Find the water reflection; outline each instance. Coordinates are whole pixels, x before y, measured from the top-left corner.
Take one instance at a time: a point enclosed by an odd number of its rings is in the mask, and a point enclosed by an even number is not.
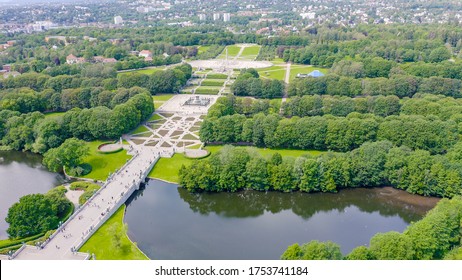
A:
[[[129,235],[150,258],[157,259],[277,259],[287,246],[295,242],[304,243],[314,239],[323,240],[331,240],[340,244],[344,253],[348,253],[354,247],[367,244],[371,236],[378,232],[393,230],[401,231],[411,222],[420,219],[424,213],[433,207],[437,200],[414,196],[390,188],[345,190],[337,194],[313,194],[297,193],[287,194],[271,192],[267,193],[248,191],[237,193],[192,194],[176,185],[154,180],[149,182],[145,190],[138,191],[127,202],[126,222],[129,226]]]
[[[299,192],[293,193],[289,193],[245,191],[234,194],[232,193],[221,193],[217,194],[213,193],[193,194],[182,188],[178,188],[179,196],[190,205],[190,209],[194,211],[205,215],[212,212],[225,217],[256,217],[268,212],[275,214],[285,210],[290,210],[295,214],[306,220],[310,218],[317,213],[335,210],[339,212],[344,212],[347,207],[356,206],[363,212],[370,213],[377,212],[384,217],[397,215],[408,223],[417,220],[436,204],[439,199],[416,196],[388,187],[386,188],[356,189],[344,190],[336,194],[326,193],[318,193],[308,194]]]
[[[64,178],[58,174],[49,172],[41,165],[42,157],[36,154],[11,151],[0,151],[0,239],[7,238],[6,230],[9,225],[4,221],[8,210],[11,205],[19,200],[22,196],[33,193],[45,193],[50,189],[64,182]]]

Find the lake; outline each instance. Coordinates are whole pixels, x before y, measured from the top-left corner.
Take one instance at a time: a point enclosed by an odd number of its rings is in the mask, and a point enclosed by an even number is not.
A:
[[[438,199],[421,197],[391,188],[351,189],[343,190],[336,194],[326,193],[307,194],[299,192],[291,193],[245,191],[237,193],[212,193],[192,194],[177,185],[157,180],[149,180],[145,189],[135,192],[127,202],[125,221],[128,225],[129,236],[147,256],[154,259],[278,259],[288,246],[294,243],[304,243],[314,240],[326,241],[330,240],[339,244],[345,255],[357,246],[366,245],[374,234],[393,230],[402,232],[410,222],[419,220],[437,203]]]
[[[5,220],[8,210],[12,204],[19,201],[19,198],[27,194],[40,193],[45,193],[52,188],[63,183],[64,179],[61,175],[47,171],[45,167],[41,163],[42,157],[36,154],[13,151],[0,151],[0,240],[8,237],[6,230],[9,227]]]

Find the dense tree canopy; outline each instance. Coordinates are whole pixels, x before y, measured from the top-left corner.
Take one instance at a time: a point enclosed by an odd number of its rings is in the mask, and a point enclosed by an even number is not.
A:
[[[288,248],[281,257],[282,260],[338,260],[342,259],[342,255],[340,251],[340,247],[336,244],[330,241],[326,242],[321,242],[314,240],[301,246],[298,244],[294,244],[288,247]]]
[[[22,197],[19,202],[15,203],[9,210],[6,220],[10,225],[7,230],[8,234],[11,238],[20,238],[38,234],[57,227],[58,221],[57,210],[53,208],[52,201],[44,195],[40,194],[35,194]]]
[[[347,153],[326,153],[316,157],[282,158],[277,153],[270,159],[261,156],[250,148],[235,147],[227,146],[218,153],[205,160],[201,160],[190,166],[183,166],[179,171],[180,185],[192,192],[213,191],[228,191],[233,192],[245,189],[252,189],[262,191],[271,190],[285,192],[299,191],[308,192],[336,192],[342,188],[353,187],[374,187],[391,185],[409,192],[428,196],[451,197],[462,193],[462,166],[459,161],[454,161],[451,155],[460,149],[459,144],[445,156],[436,155],[432,156],[426,151],[419,150],[413,151],[406,147],[394,147],[390,141],[382,141],[373,143],[365,143],[357,149]]]
[[[44,155],[43,164],[50,170],[54,172],[61,171],[62,167],[69,169],[76,167],[82,163],[84,157],[89,154],[89,149],[87,145],[81,140],[73,138],[68,138],[63,144],[56,148],[53,148],[47,151]]]

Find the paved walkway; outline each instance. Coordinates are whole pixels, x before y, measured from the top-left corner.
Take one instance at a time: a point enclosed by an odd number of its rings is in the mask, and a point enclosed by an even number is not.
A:
[[[130,143],[128,152],[134,156],[119,170],[108,178],[105,184],[61,226],[57,230],[45,243],[34,246],[22,246],[12,257],[13,259],[26,260],[82,260],[90,258],[90,254],[77,252],[80,248],[91,236],[127,199],[141,184],[160,157],[172,157],[174,152],[178,151],[178,143],[185,141],[200,143],[197,133],[193,128],[198,129],[202,121],[201,115],[206,114],[209,108],[216,100],[218,96],[210,96],[211,100],[210,104],[204,107],[192,106],[184,106],[184,100],[192,96],[177,95],[160,107],[167,110],[159,113],[165,121],[159,129],[148,128],[152,135],[140,143],[135,143],[136,137],[123,136]],[[162,141],[159,141],[159,145],[151,146],[145,145],[154,139],[155,135],[160,136]],[[160,143],[167,143],[172,146],[166,147]]]
[[[285,80],[284,80],[287,86],[288,85],[290,81],[291,64],[290,62],[285,66],[287,67],[286,71]],[[282,106],[286,101],[288,96],[288,92],[287,89],[286,89],[282,98],[281,107],[280,106],[280,111],[281,115],[283,113]]]
[[[14,259],[34,260],[48,260],[85,259],[89,257],[86,253],[75,253],[94,232],[116,211],[137,188],[144,180],[154,164],[159,159],[161,150],[141,146],[137,146],[132,151],[135,155],[131,160],[116,173],[109,177],[106,183],[94,196],[75,212],[73,216],[57,230],[55,234],[42,246],[27,246],[17,253]]]
[[[174,152],[181,151],[185,148],[198,145],[203,143],[199,139],[198,133],[200,128],[200,124],[202,123],[201,114],[185,114],[175,113],[165,114],[159,113],[160,118],[162,119],[149,122],[144,126],[150,131],[131,135],[127,137],[136,144],[141,144],[146,146],[150,146],[158,148],[171,148]]]
[[[65,185],[65,187],[67,190],[67,192],[65,194],[66,197],[73,203],[75,207],[78,207],[79,205],[79,197],[85,192],[82,190],[71,190],[69,184]]]
[[[242,46],[241,44],[240,49],[238,53],[233,59],[234,61],[238,60],[238,59],[242,54],[243,52],[246,47],[247,46]]]

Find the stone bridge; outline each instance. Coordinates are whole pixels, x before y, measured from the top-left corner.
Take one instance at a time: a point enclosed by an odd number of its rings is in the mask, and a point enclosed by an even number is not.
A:
[[[39,246],[24,245],[11,256],[10,259],[23,260],[83,260],[91,258],[90,254],[78,252],[78,250],[91,236],[131,195],[135,190],[139,189],[140,184],[145,182],[147,176],[152,168],[161,156],[170,157],[173,155],[171,151],[141,146],[134,146],[130,152],[134,156],[119,170],[110,176],[102,187],[63,224],[59,227],[53,235],[44,243]]]
[[[89,254],[78,252],[79,249],[105,221],[111,217],[119,208],[146,179],[150,171],[161,157],[172,157],[176,151],[185,152],[185,143],[192,145],[200,143],[196,132],[191,130],[194,126],[198,127],[200,121],[200,116],[205,115],[210,107],[215,103],[217,96],[211,96],[201,95],[212,101],[204,106],[184,106],[185,101],[192,95],[176,95],[160,107],[156,112],[165,114],[165,116],[158,115],[162,119],[153,122],[153,127],[146,126],[149,135],[145,137],[134,135],[124,137],[130,144],[129,154],[134,156],[119,170],[110,176],[101,188],[83,205],[42,244],[36,246],[24,245],[11,256],[0,256],[0,259],[49,260],[83,260],[91,258]],[[177,135],[173,135],[174,132],[178,132],[182,131]],[[181,140],[181,136],[186,138]]]

